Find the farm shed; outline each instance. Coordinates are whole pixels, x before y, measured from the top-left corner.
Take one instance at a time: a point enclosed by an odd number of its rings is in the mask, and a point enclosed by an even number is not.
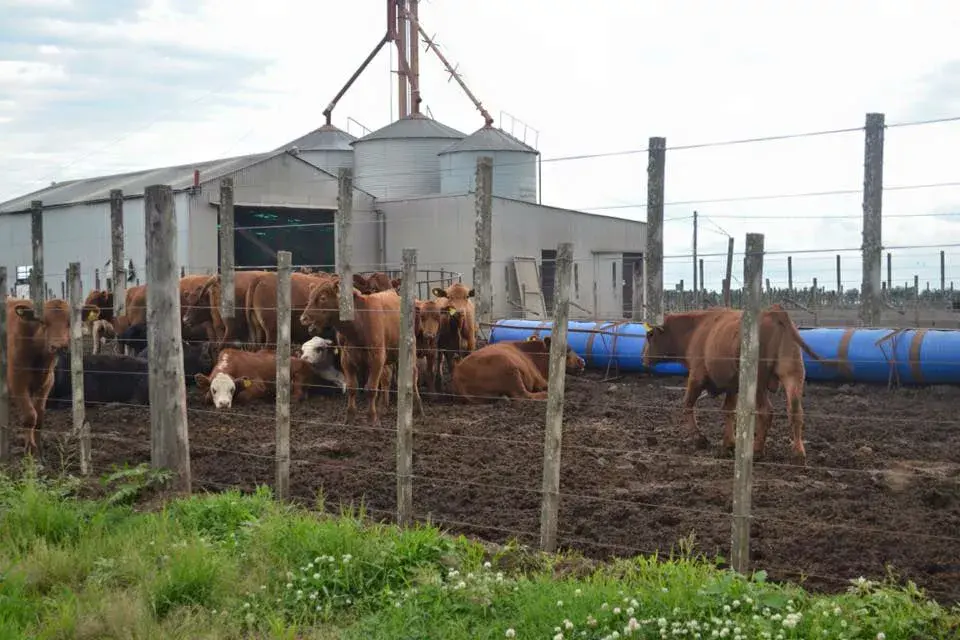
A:
[[[574,244],[574,278],[570,314],[572,318],[619,319],[629,315],[632,303],[633,262],[641,259],[646,240],[646,223],[541,205],[494,196],[492,200],[493,222],[491,254],[495,317],[542,318],[544,307],[548,315],[552,309],[553,263],[558,243],[570,241]],[[465,282],[471,283],[475,240],[475,200],[472,193],[459,195],[439,195],[399,200],[378,200],[376,208],[383,213],[386,223],[386,262],[398,265],[403,247],[413,247],[419,250],[419,270],[442,269],[463,273]],[[543,294],[542,307],[537,295],[538,290]]]
[[[334,219],[337,206],[337,169],[354,167],[353,270],[399,270],[403,247],[419,249],[418,295],[426,298],[431,287],[449,281],[448,271],[461,274],[464,282],[472,284],[475,236],[475,178],[477,157],[493,158],[493,217],[492,270],[495,317],[541,318],[552,313],[555,251],[559,242],[574,242],[573,318],[619,319],[630,315],[634,261],[641,260],[646,238],[645,223],[537,204],[539,152],[503,130],[485,126],[468,136],[420,114],[398,120],[359,139],[328,124],[267,153],[60,183],[0,205],[0,252],[13,286],[15,278],[25,291],[31,260],[29,207],[31,200],[40,199],[44,206],[45,271],[48,288],[58,296],[68,262],[81,261],[84,292],[94,287],[94,269],[100,269],[102,286],[110,270],[109,193],[120,188],[124,194],[126,262],[133,261],[137,279],[143,281],[144,247],[143,190],[150,184],[169,184],[174,189],[178,226],[178,255],[189,273],[214,273],[218,262],[218,217],[220,178],[231,176],[235,184],[236,264],[240,268],[275,264],[278,249],[292,250],[294,265],[335,265]]]
[[[100,270],[102,286],[111,270],[107,264],[111,256],[109,191],[120,188],[124,195],[124,232],[125,262],[134,264],[136,280],[145,280],[144,188],[153,184],[168,184],[173,188],[178,229],[177,248],[179,261],[191,273],[214,273],[218,263],[218,214],[221,177],[234,178],[237,268],[276,264],[277,249],[292,250],[295,264],[333,265],[335,246],[333,224],[337,204],[338,178],[286,151],[271,152],[95,178],[66,181],[0,204],[0,263],[7,267],[10,286],[26,293],[32,255],[30,239],[30,201],[42,200],[46,286],[59,297],[62,283],[68,262],[81,262],[84,293],[93,288],[95,268]],[[354,193],[354,262],[359,263],[379,263],[372,197],[358,189]]]

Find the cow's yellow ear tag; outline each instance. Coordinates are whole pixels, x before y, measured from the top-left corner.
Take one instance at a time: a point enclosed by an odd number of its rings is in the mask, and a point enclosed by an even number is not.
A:
[[[450,316],[456,316],[457,312],[458,311],[454,308],[450,308],[448,311],[448,312]]]
[[[98,315],[98,313],[94,311],[89,311],[88,316],[87,315],[88,321],[93,321],[97,319]]]
[[[244,379],[243,382],[243,387],[246,389],[251,387],[252,385],[252,381],[248,379]]]
[[[338,347],[337,349],[336,346],[333,350],[334,355],[338,355],[340,351]]]

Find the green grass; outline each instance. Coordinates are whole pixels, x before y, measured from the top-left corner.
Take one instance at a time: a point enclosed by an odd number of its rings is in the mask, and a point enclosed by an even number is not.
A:
[[[321,515],[276,503],[266,488],[248,496],[233,492],[170,501],[160,510],[139,514],[129,503],[157,478],[147,472],[126,470],[102,486],[114,493],[94,500],[76,497],[81,484],[69,479],[45,480],[27,467],[16,479],[0,474],[0,639],[304,638],[395,639],[514,638],[839,638],[934,639],[960,636],[960,609],[948,610],[925,598],[916,587],[853,581],[844,595],[810,595],[798,587],[768,583],[761,571],[747,579],[690,555],[670,559],[636,558],[593,567],[574,558],[531,554],[511,545],[494,551],[426,525],[406,530],[366,523],[361,512]]]

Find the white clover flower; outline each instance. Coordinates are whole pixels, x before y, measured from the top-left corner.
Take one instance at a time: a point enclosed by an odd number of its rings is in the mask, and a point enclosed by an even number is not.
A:
[[[563,634],[561,633],[557,633],[553,638],[553,640],[563,640],[564,638]]]
[[[577,588],[574,593],[576,597],[577,596],[581,596],[582,594],[582,590],[579,588]]]
[[[563,602],[562,600],[558,600],[556,604],[557,607],[563,607]]]
[[[489,569],[493,567],[492,566],[491,562],[487,561],[486,560],[483,564],[483,566],[485,569]]]
[[[564,628],[567,630],[571,630],[574,628],[574,624],[569,619],[565,619],[563,622]]]
[[[505,637],[508,638],[513,638],[517,635],[516,634],[515,630],[512,628],[507,628],[505,632]]]
[[[886,637],[885,633],[881,631],[882,632],[878,632],[876,636],[876,640],[884,640],[887,638]]]
[[[621,611],[620,607],[615,607],[613,610],[613,614],[616,615],[620,615]]]

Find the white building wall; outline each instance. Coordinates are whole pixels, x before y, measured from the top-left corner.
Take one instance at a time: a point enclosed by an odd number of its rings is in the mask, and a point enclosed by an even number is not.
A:
[[[543,249],[556,249],[560,242],[574,242],[575,284],[570,313],[573,318],[622,318],[622,253],[642,251],[646,241],[645,223],[537,205],[525,202],[494,197],[491,257],[494,300],[494,316],[498,318],[516,316],[519,299],[513,268],[513,258],[523,256],[535,258],[539,265]],[[463,282],[471,286],[474,254],[475,220],[474,196],[470,195],[456,196],[435,196],[393,201],[379,201],[378,206],[386,216],[387,261],[391,269],[399,269],[402,248],[417,248],[420,277],[425,278],[427,269],[456,271],[463,275]],[[611,263],[616,263],[617,275],[615,282]]]
[[[66,271],[68,263],[80,261],[84,297],[95,287],[95,273],[99,270],[101,287],[105,289],[107,277],[112,277],[112,265],[105,264],[112,258],[109,202],[91,204],[78,204],[45,210],[43,215],[44,235],[44,266],[46,285],[59,297],[66,280]],[[17,266],[32,265],[30,214],[0,214],[0,263],[7,267],[9,287],[13,286]],[[142,197],[124,200],[124,267],[133,259],[136,275],[142,284],[146,282],[144,201]],[[174,201],[178,229],[177,240],[178,259],[185,263],[189,250],[190,236],[187,194],[175,194]]]

